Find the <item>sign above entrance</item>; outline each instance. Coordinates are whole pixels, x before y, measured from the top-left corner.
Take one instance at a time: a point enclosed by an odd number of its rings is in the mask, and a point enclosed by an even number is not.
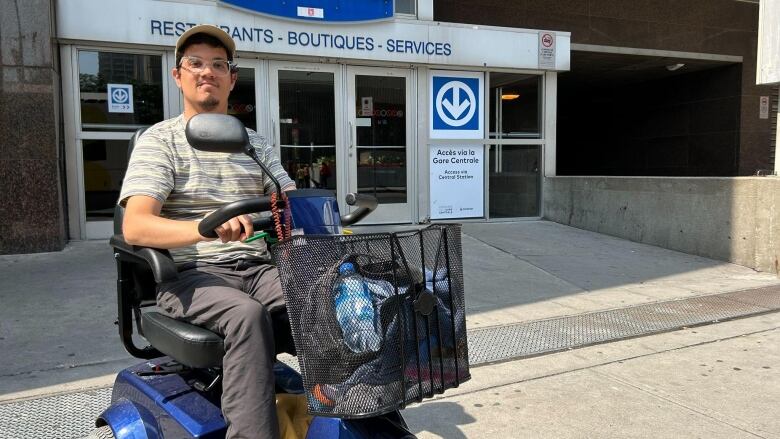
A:
[[[479,72],[430,71],[430,92],[430,139],[480,139],[484,137],[483,130],[484,123],[483,110],[483,74]]]
[[[355,60],[448,66],[475,67],[481,68],[546,69],[539,65],[539,32],[532,30],[401,19],[393,19],[336,25],[322,21],[328,20],[329,12],[321,1],[304,4],[304,0],[288,0],[296,17],[301,6],[301,14],[312,17],[299,20],[284,20],[265,14],[249,13],[242,7],[229,7],[223,2],[200,0],[56,0],[57,37],[62,41],[133,44],[159,46],[171,49],[186,30],[200,23],[214,24],[227,32],[235,41],[240,58],[247,54],[252,58],[277,55],[306,57],[321,60]],[[550,32],[554,36],[555,52],[550,70],[565,71],[570,69],[570,34],[566,32]],[[363,2],[356,0],[341,0],[340,4],[352,5]],[[256,0],[256,4],[264,3],[275,4],[278,0]]]
[[[370,21],[393,18],[393,2],[385,0],[219,0],[224,4],[238,7],[250,11],[284,18],[328,22],[351,22]]]

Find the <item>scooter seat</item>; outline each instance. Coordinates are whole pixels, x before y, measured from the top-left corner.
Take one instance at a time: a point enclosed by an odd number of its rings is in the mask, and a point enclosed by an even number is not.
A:
[[[174,319],[158,312],[151,311],[143,314],[141,324],[143,335],[154,348],[184,365],[194,368],[220,367],[225,353],[223,339],[215,333],[204,328]]]

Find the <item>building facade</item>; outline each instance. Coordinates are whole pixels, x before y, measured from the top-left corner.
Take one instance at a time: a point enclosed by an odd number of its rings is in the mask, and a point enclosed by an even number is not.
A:
[[[755,85],[758,2],[731,0],[652,0],[620,2],[606,0],[498,1],[413,0],[390,2],[299,2],[288,12],[257,10],[259,4],[276,7],[290,2],[254,2],[246,0],[119,0],[4,1],[0,44],[3,50],[2,125],[0,253],[59,250],[70,239],[106,238],[112,232],[111,217],[127,161],[127,141],[135,130],[181,113],[181,97],[169,75],[175,63],[172,47],[178,35],[194,23],[217,23],[238,41],[239,78],[228,111],[269,139],[298,187],[325,187],[342,196],[355,191],[376,195],[382,204],[371,220],[376,223],[415,223],[440,220],[495,221],[567,216],[561,201],[572,197],[556,178],[603,176],[714,178],[744,176],[773,171],[777,87]],[[329,9],[331,4],[345,4],[344,10]]]

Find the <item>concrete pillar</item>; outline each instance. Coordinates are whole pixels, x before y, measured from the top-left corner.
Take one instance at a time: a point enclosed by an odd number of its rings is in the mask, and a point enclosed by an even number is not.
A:
[[[780,175],[780,112],[779,110],[775,116],[776,118],[774,146],[775,155],[774,160],[775,160],[774,165],[774,170],[776,175]]]
[[[432,21],[434,17],[433,4],[433,0],[418,0],[417,7],[417,17],[419,20]]]
[[[764,0],[760,2],[757,56],[756,84],[765,84],[780,83],[780,0]],[[780,113],[774,116],[778,118],[775,132],[776,136],[773,140],[775,153],[774,172],[780,175]]]
[[[544,136],[545,140],[544,153],[544,177],[552,177],[556,176],[556,152],[557,112],[557,72],[548,72],[545,74],[544,89],[544,103],[543,107],[544,123]]]

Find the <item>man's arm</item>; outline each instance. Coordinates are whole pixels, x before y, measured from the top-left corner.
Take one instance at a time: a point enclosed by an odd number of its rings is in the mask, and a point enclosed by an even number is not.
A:
[[[167,219],[159,216],[163,203],[149,196],[137,195],[128,198],[123,219],[123,232],[125,240],[128,244],[165,249],[178,248],[209,240],[201,235],[198,230],[199,221],[184,221]],[[251,218],[245,215],[234,218],[215,229],[220,239],[224,242],[243,240],[254,234]]]

